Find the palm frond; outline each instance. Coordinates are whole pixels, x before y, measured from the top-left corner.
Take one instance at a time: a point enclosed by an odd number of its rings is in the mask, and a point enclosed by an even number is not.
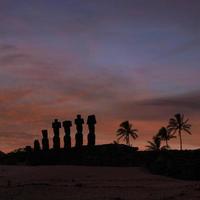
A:
[[[188,129],[184,128],[183,130],[189,134],[192,135],[192,134]]]
[[[120,139],[123,138],[123,139],[126,143],[126,144],[130,145],[130,136],[132,139],[136,139],[138,137],[137,132],[139,130],[132,128],[134,126],[128,122],[130,121],[125,121],[121,123],[119,128],[117,129],[116,133],[117,137],[118,135]]]
[[[189,119],[183,119],[185,118],[184,114],[183,114],[178,113],[173,116],[176,118],[171,118],[169,119],[169,123],[167,127],[168,130],[173,137],[177,132],[179,133],[180,143],[180,149],[182,149],[182,136],[181,138],[182,131],[187,132],[185,133],[191,134],[190,128],[191,130],[191,124],[187,123],[189,122]]]

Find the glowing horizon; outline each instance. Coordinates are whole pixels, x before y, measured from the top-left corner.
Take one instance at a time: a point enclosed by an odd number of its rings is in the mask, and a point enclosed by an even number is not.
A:
[[[150,2],[138,0],[103,0],[99,1],[87,0],[83,2],[79,0],[71,1],[60,0],[56,3],[52,0],[45,2],[29,0],[20,0],[16,2],[8,0],[1,0],[0,5],[0,18],[1,22],[0,31],[0,107],[1,111],[0,124],[0,150],[8,152],[19,147],[33,144],[34,139],[41,139],[41,129],[48,129],[50,138],[52,137],[51,123],[56,117],[60,120],[73,120],[78,113],[82,114],[85,120],[88,114],[95,114],[97,118],[97,144],[110,143],[116,139],[115,132],[121,121],[129,120],[139,131],[139,138],[132,143],[144,149],[147,141],[163,126],[167,125],[170,117],[177,113],[184,113],[192,125],[192,137],[184,133],[183,140],[183,148],[200,148],[200,138],[199,134],[200,126],[200,88],[199,83],[200,72],[199,59],[200,41],[200,16],[199,12],[200,2],[195,0],[189,2],[185,0],[167,1],[154,0]],[[169,142],[174,149],[179,147],[178,138]],[[84,138],[87,134],[87,128],[85,124]],[[72,138],[74,138],[75,129],[73,125]],[[62,129],[61,141],[64,135]]]

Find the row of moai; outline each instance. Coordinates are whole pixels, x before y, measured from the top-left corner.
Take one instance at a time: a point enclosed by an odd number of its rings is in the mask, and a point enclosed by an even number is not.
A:
[[[64,149],[68,149],[71,148],[71,133],[72,121],[64,121],[62,123],[56,119],[52,122],[53,133],[54,131],[53,144],[53,149],[58,150],[60,149],[60,133],[61,125],[62,125],[64,129],[65,134],[64,137]],[[80,116],[82,115],[77,115],[77,117],[74,121],[76,128],[77,131],[75,137],[75,147],[77,147],[79,148],[83,146],[83,129],[84,119]],[[95,115],[89,115],[87,119],[88,131],[89,129],[88,138],[88,146],[94,146],[95,144],[95,129],[96,119]],[[42,130],[42,137],[43,135],[42,142],[42,148],[44,151],[48,151],[49,150],[49,146],[48,131],[46,130]],[[34,149],[35,151],[40,150],[40,144],[38,140],[35,140],[34,143]]]

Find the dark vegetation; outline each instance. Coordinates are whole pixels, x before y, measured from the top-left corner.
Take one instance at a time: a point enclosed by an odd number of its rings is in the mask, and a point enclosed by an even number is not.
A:
[[[72,148],[68,150],[62,149],[58,151],[51,149],[47,152],[41,150],[41,151],[36,152],[25,149],[21,149],[17,151],[4,155],[0,157],[0,163],[6,165],[78,165],[101,166],[136,166],[143,167],[147,169],[151,172],[157,174],[164,175],[176,178],[190,180],[200,180],[200,150],[186,150],[182,151],[174,150],[150,151],[137,151],[137,147],[130,147],[126,145],[118,144],[109,144],[105,145],[99,145],[92,147],[84,146],[81,148]]]

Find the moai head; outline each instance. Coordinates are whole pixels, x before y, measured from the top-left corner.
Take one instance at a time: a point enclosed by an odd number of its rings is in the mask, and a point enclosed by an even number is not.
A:
[[[79,114],[78,114],[76,119],[75,120],[75,121],[77,132],[82,134],[83,129],[84,119],[80,117],[82,116]]]
[[[77,116],[77,119],[81,119],[81,115],[79,113]]]
[[[63,127],[70,128],[72,125],[72,121],[63,121]]]
[[[42,134],[43,138],[48,138],[48,131],[46,130],[42,130]]]
[[[96,124],[96,119],[95,115],[89,115],[87,121],[88,126],[90,124]]]
[[[53,123],[52,124],[52,128],[57,129],[61,128],[61,123],[57,120],[59,119],[55,119]]]
[[[78,124],[83,124],[84,122],[84,121],[80,114],[78,114],[76,120],[75,118],[75,123]]]

